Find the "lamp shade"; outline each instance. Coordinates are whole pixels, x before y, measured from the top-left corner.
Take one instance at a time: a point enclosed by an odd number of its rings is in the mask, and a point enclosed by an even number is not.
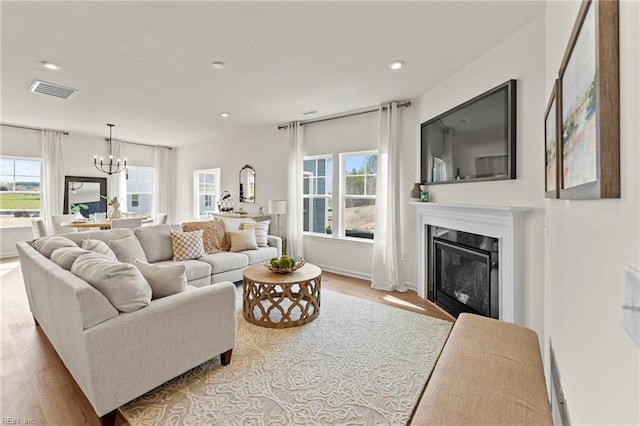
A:
[[[270,214],[286,214],[286,210],[287,204],[286,200],[269,200],[268,209]]]

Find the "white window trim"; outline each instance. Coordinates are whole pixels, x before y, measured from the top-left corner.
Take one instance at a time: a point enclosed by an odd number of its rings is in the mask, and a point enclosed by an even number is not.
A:
[[[129,192],[127,186],[127,179],[125,174],[125,198],[123,203],[120,203],[122,208],[121,209],[122,211],[127,212],[128,202],[128,194],[138,194],[151,195],[151,206],[155,205],[154,204],[154,197],[155,195],[153,191],[149,192],[135,191],[137,192]],[[127,165],[127,168],[144,169],[150,170],[152,172],[151,185],[153,189],[155,185],[155,171],[154,167],[148,166]],[[138,181],[136,178],[136,182]]]
[[[40,161],[40,184],[42,189],[43,162],[43,159],[40,157],[18,156],[14,155],[0,155],[0,158],[10,159],[15,160],[19,160]],[[0,231],[13,230],[17,230],[30,229],[32,225],[28,225],[20,226],[14,226],[0,227]],[[39,213],[38,217],[42,218],[42,195],[41,196]],[[25,193],[42,194],[42,191],[37,192],[33,191],[29,191],[25,192],[20,190],[20,193]],[[6,191],[6,193],[15,193],[15,191]],[[15,180],[15,173],[14,178]]]
[[[207,218],[208,215],[201,216],[199,213],[199,204],[198,204],[200,192],[199,191],[199,184],[198,173],[205,173],[214,174],[216,179],[217,189],[217,198],[212,199],[212,210],[210,211],[216,212],[218,211],[218,207],[217,203],[218,199],[221,195],[221,168],[209,168],[207,169],[202,169],[194,170],[193,175],[193,216],[196,220],[203,219]]]
[[[338,235],[340,239],[359,241],[367,241],[373,243],[373,239],[350,237],[346,236],[346,225],[345,202],[346,198],[350,198],[371,199],[375,200],[377,196],[361,195],[355,195],[346,196],[346,182],[345,157],[349,156],[373,154],[378,155],[378,149],[369,150],[346,152],[339,153],[339,178],[340,182],[339,203],[339,230]]]
[[[330,154],[321,154],[323,155],[303,156],[303,162],[308,160],[327,159],[331,160],[333,164],[335,164],[334,155]],[[309,231],[303,231],[303,235],[323,236],[325,238],[335,238],[335,221],[332,229],[332,234],[321,233]],[[320,195],[303,194],[303,200],[306,198],[323,198],[328,200],[331,199],[332,201],[332,205],[335,205],[334,201],[335,191],[333,191],[332,194]],[[325,177],[331,177],[332,183],[332,188],[334,188],[334,173],[335,169],[332,165],[332,175],[330,176],[325,174]],[[312,172],[305,172],[303,169],[303,178],[308,175],[313,176]],[[334,221],[335,219],[335,210],[333,213]],[[311,220],[311,215],[309,215],[309,220]],[[328,209],[328,202],[327,207]]]

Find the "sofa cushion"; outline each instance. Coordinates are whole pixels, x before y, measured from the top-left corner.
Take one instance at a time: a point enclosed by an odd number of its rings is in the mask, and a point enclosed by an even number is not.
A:
[[[81,244],[81,248],[92,251],[93,252],[102,254],[106,256],[110,259],[116,261],[118,259],[115,254],[109,246],[104,242],[100,240],[88,239],[84,239]]]
[[[78,257],[87,254],[91,253],[91,251],[82,248],[75,246],[77,247],[62,247],[55,250],[53,252],[51,255],[51,260],[59,266],[65,270],[70,271],[73,264]]]
[[[101,292],[119,312],[133,312],[148,305],[151,301],[152,290],[148,283],[138,269],[130,264],[105,259],[104,255],[93,253],[78,257],[73,264],[71,272],[84,280]]]
[[[171,232],[171,237],[173,252],[173,261],[179,261],[184,260],[197,259],[204,256],[203,234],[203,230],[197,230],[199,231],[187,232]]]
[[[131,263],[132,256],[142,261],[146,262],[147,260],[145,253],[137,238],[132,235],[121,239],[108,241],[109,246],[113,251],[119,261]]]
[[[152,265],[133,257],[131,262],[142,274],[149,284],[152,290],[152,300],[157,299],[186,291],[187,282],[186,275],[186,267],[183,265]]]
[[[242,228],[246,230],[249,229],[254,229],[255,233],[256,241],[259,247],[268,247],[268,233],[270,221],[266,220],[268,221],[264,221],[252,223],[244,223]]]
[[[253,250],[258,249],[258,245],[256,241],[255,229],[248,229],[246,230],[229,232],[229,235],[231,243],[231,252],[238,252],[246,250]]]
[[[32,243],[32,247],[42,254],[44,257],[50,258],[54,250],[63,247],[79,247],[75,243],[65,237],[56,235],[44,237],[34,240]]]
[[[248,266],[248,257],[241,253],[224,252],[206,255],[197,260],[208,263],[211,267],[211,274],[213,275],[219,273],[242,268]]]
[[[250,218],[246,218],[240,219],[228,218],[230,219],[221,219],[224,223],[226,232],[230,232],[242,230],[242,227],[244,223],[254,223],[255,221],[254,220]]]
[[[222,251],[229,251],[230,247],[230,243],[226,237],[225,227],[223,221],[219,220],[207,221],[187,222],[182,224],[183,230],[185,232],[190,232],[200,230],[204,230],[203,239],[204,249],[206,254],[216,253]]]
[[[170,232],[182,232],[182,225],[155,225],[151,226],[137,228],[133,231],[135,236],[140,243],[146,256],[148,263],[154,263],[159,261],[170,260],[173,258],[173,253]]]
[[[120,228],[121,229],[116,228],[116,229],[107,230],[103,230],[87,231],[64,234],[64,237],[72,241],[80,246],[83,239],[91,239],[103,241],[107,243],[111,240],[116,239],[121,239],[132,234],[130,229]]]
[[[277,249],[274,247],[261,247],[256,250],[248,250],[241,253],[248,257],[249,266],[254,264],[259,263],[270,260],[275,257],[277,257]]]
[[[184,265],[186,269],[186,277],[188,282],[194,281],[199,279],[206,278],[210,277],[211,273],[211,264],[197,260],[190,260],[178,261],[168,260],[154,263],[154,265]]]

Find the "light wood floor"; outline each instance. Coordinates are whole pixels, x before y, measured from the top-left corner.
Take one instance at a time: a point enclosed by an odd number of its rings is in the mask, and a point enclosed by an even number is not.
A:
[[[99,425],[99,419],[40,328],[36,327],[30,313],[17,257],[0,260],[0,339],[1,349],[0,418],[19,417],[25,425],[30,418],[37,425]],[[369,281],[323,272],[322,281],[323,288],[362,298],[373,302],[382,303],[422,314],[453,321],[452,317],[431,303],[422,299],[413,291],[402,293],[371,290]],[[126,421],[118,414],[116,425],[127,425]]]

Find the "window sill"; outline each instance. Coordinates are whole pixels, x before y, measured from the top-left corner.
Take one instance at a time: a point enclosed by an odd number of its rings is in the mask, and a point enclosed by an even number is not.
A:
[[[348,237],[343,237],[335,236],[331,234],[323,234],[307,232],[303,232],[303,237],[310,237],[314,238],[331,240],[340,241],[359,244],[369,244],[369,245],[373,244],[373,239],[369,239]]]

